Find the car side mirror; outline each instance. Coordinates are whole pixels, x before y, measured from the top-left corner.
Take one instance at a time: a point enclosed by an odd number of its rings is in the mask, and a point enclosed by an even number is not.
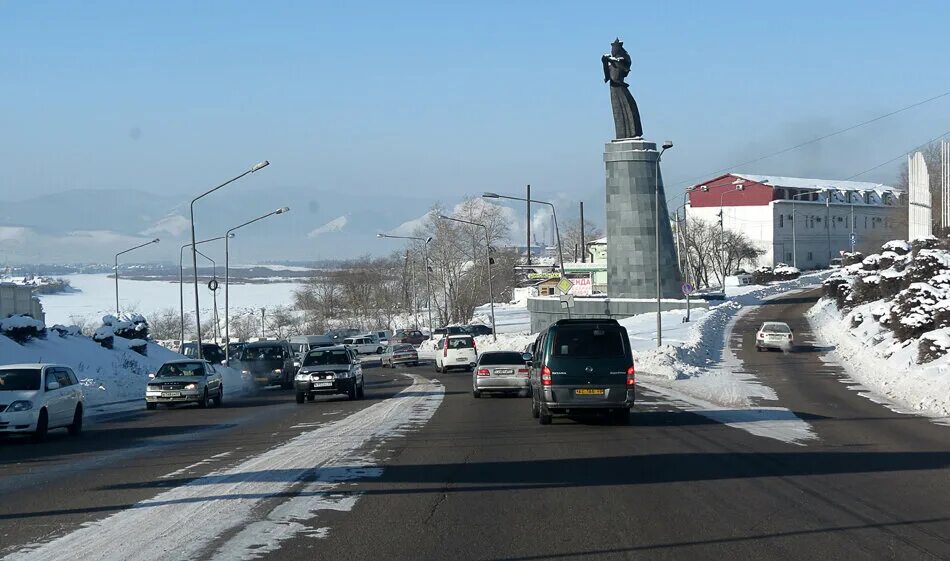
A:
[[[49,382],[46,387],[47,391],[51,391],[55,390],[60,389],[61,385],[57,382],[53,381],[54,382]]]
[[[149,379],[154,379],[156,376],[156,374],[154,373],[149,373],[148,376]]]
[[[522,355],[523,362],[530,363],[533,361],[533,355],[527,352]]]

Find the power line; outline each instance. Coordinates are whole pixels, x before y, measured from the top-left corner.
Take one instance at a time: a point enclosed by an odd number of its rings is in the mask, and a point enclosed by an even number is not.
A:
[[[864,126],[928,103],[945,97],[950,96],[950,90],[938,95],[914,103],[890,112],[827,134],[812,139],[778,151],[774,152],[749,160],[718,169],[703,175],[686,180],[676,182],[677,186],[689,184],[716,174],[754,163],[801,148],[807,145],[827,139]]]
[[[907,151],[903,152],[897,156],[882,163],[853,175],[844,180],[850,180],[880,168],[893,162],[905,156],[910,152],[914,152],[946,136],[950,135],[950,129],[934,138]]]

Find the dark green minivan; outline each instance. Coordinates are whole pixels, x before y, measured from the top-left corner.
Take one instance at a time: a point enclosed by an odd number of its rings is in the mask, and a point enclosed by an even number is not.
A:
[[[627,330],[614,319],[566,319],[558,321],[540,334],[523,358],[531,363],[530,381],[532,396],[532,414],[543,424],[550,424],[554,415],[571,415],[597,411],[608,413],[612,421],[619,424],[626,424],[635,399],[634,368]]]

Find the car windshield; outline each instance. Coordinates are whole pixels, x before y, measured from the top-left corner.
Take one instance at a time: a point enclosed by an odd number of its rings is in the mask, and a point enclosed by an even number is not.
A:
[[[277,360],[283,360],[283,349],[278,346],[263,346],[261,347],[246,347],[243,352],[242,357],[242,361],[254,361]]]
[[[39,390],[41,380],[40,369],[36,368],[28,368],[24,369],[0,369],[0,391],[32,391]]]
[[[790,328],[786,324],[780,323],[768,323],[763,325],[762,330],[763,332],[782,333],[790,333]]]
[[[316,350],[308,352],[301,366],[336,365],[347,365],[350,361],[349,354],[344,349],[332,349],[328,350]]]
[[[479,365],[493,365],[514,364],[519,365],[524,363],[524,361],[521,353],[513,352],[492,352],[482,354],[479,359]]]
[[[202,363],[198,362],[189,362],[187,363],[167,363],[162,366],[155,377],[195,376],[204,376],[204,367]]]
[[[603,326],[563,326],[558,328],[554,341],[554,356],[580,358],[615,358],[624,356],[623,331],[617,327]]]

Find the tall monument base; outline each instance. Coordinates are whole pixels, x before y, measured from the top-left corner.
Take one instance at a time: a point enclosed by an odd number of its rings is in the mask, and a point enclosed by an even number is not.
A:
[[[662,298],[682,298],[680,277],[662,178],[659,168],[656,143],[644,140],[622,139],[606,144],[604,156],[606,168],[606,210],[608,295],[612,298],[628,298],[639,299],[656,297],[657,260],[656,245],[656,210],[657,198],[659,203],[660,236],[659,269]]]

